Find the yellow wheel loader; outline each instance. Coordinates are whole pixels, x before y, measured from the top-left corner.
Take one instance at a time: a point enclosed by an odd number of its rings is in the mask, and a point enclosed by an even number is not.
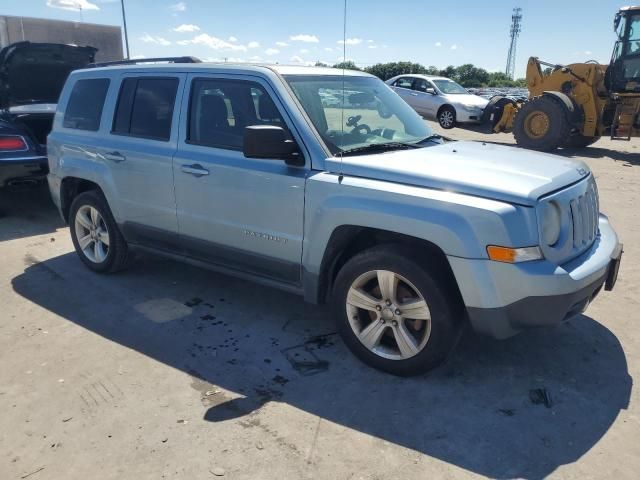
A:
[[[525,148],[543,151],[551,151],[561,147],[583,147],[589,145],[605,135],[616,140],[627,140],[640,134],[640,6],[620,8],[614,19],[614,29],[618,37],[609,66],[593,62],[565,65],[555,65],[540,61],[537,57],[531,57],[528,62],[526,77],[529,93],[528,100],[518,101],[505,97],[494,97],[485,110],[485,118],[494,132],[513,132],[517,144]],[[543,71],[542,66],[550,67]]]

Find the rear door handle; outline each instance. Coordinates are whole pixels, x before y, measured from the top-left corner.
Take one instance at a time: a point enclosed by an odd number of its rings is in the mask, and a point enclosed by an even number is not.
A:
[[[106,152],[102,154],[103,157],[108,160],[118,163],[122,162],[126,160],[126,157],[119,152],[117,151],[113,151],[111,152]]]
[[[196,177],[200,177],[202,176],[209,175],[209,171],[198,164],[193,164],[191,165],[182,165],[181,168],[182,172],[193,175]]]

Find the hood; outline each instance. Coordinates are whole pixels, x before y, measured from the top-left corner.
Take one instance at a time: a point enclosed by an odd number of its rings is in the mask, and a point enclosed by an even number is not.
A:
[[[540,197],[569,185],[589,175],[590,171],[584,162],[518,148],[466,141],[459,141],[430,147],[377,154],[344,157],[342,166],[339,158],[329,158],[324,164],[329,171],[350,175],[456,192],[519,204],[533,206]]]
[[[447,94],[442,95],[453,103],[469,106],[474,106],[482,108],[486,107],[489,101],[486,99],[477,95],[471,94]]]
[[[94,60],[97,49],[93,47],[46,43],[19,42],[7,46],[0,51],[0,108],[37,103],[57,103],[59,95],[69,74],[73,70],[85,67]]]

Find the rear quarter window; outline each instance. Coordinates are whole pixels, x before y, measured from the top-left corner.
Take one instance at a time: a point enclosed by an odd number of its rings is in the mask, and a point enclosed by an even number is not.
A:
[[[100,121],[105,100],[110,83],[109,79],[83,79],[77,81],[73,87],[67,105],[63,121],[63,127],[67,128],[94,131],[98,130],[100,126]]]

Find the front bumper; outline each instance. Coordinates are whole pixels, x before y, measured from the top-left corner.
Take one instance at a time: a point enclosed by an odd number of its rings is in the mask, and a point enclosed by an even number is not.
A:
[[[546,260],[516,264],[499,263],[488,260],[473,260],[449,257],[450,264],[458,283],[472,325],[477,332],[497,338],[506,338],[528,328],[555,325],[585,311],[589,304],[607,282],[607,287],[613,288],[623,247],[605,215],[600,215],[599,222],[600,233],[591,248],[576,258],[560,266]]]
[[[29,157],[0,158],[0,188],[15,185],[32,181],[40,181],[44,180],[48,172],[48,164],[47,157],[41,156],[31,156]]]
[[[456,121],[460,123],[480,123],[483,115],[483,109],[480,108],[476,109],[469,110],[461,108],[456,108]]]

